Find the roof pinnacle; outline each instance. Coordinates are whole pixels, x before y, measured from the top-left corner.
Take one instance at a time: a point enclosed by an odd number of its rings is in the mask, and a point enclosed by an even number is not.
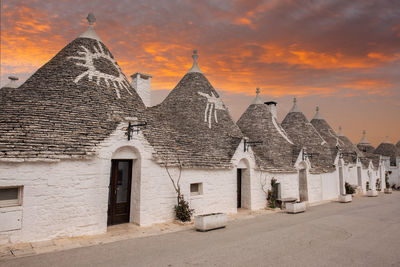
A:
[[[300,112],[300,111],[297,106],[297,99],[298,98],[294,97],[293,101],[293,105],[292,109],[288,112],[290,113],[291,112]]]
[[[361,141],[360,140],[359,144],[366,144],[370,145],[370,143],[366,138],[366,132],[367,131],[363,130],[362,135],[363,133]]]
[[[89,24],[89,25],[93,25],[96,20],[96,18],[94,14],[90,12],[87,17],[86,19],[88,20]]]
[[[256,88],[256,96],[252,103],[253,104],[263,104],[262,100],[261,99],[259,93],[260,95],[260,89],[258,88]]]
[[[89,28],[83,33],[78,37],[87,38],[89,38],[97,40],[102,42],[102,41],[95,31],[93,26],[94,22],[95,24],[96,18],[94,14],[90,12],[87,17],[86,19],[88,20],[89,24]]]
[[[323,119],[319,112],[319,107],[317,104],[316,109],[316,113],[313,119]]]
[[[337,135],[338,136],[343,136],[342,129],[341,125],[340,127],[339,125],[339,129]]]
[[[197,50],[193,50],[193,54],[192,56],[193,60],[193,64],[191,68],[188,72],[189,73],[195,72],[202,73],[202,72],[199,68],[197,62],[197,61],[199,57],[198,52]]]
[[[383,143],[391,143],[389,139],[389,136],[385,136],[385,139]]]

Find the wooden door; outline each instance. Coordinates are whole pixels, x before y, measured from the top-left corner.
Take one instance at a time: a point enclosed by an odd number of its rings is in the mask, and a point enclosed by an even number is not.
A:
[[[241,208],[242,204],[241,203],[241,199],[242,183],[242,169],[237,169],[237,208]]]
[[[111,176],[110,180],[109,191],[108,214],[108,225],[111,225],[129,222],[130,212],[131,189],[132,175],[132,160],[112,160]]]
[[[299,192],[300,200],[301,202],[306,201],[308,201],[308,193],[307,182],[307,178],[306,169],[303,169],[299,171]]]
[[[358,181],[358,186],[362,186],[361,170],[361,167],[357,167],[357,171]]]

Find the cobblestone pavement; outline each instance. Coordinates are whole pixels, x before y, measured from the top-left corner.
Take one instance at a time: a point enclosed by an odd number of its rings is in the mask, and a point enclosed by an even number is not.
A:
[[[0,266],[186,266],[190,265],[203,266],[264,266],[268,265],[287,266],[400,266],[400,192],[394,192],[390,195],[381,194],[377,197],[358,196],[350,203],[331,202],[327,204],[310,207],[305,213],[295,214],[268,211],[253,213],[244,211],[230,218],[227,228],[203,233],[194,231],[192,224],[185,225],[167,224],[147,229],[127,224],[112,228],[103,238],[97,237],[95,242],[88,237],[80,239],[79,244],[86,247],[75,248],[72,239],[64,239],[29,244],[31,250],[46,252],[48,247],[60,245],[69,250],[22,257],[29,254],[28,248],[21,244],[22,255],[4,257],[0,262]],[[126,236],[130,227],[137,229],[142,235],[133,234]]]

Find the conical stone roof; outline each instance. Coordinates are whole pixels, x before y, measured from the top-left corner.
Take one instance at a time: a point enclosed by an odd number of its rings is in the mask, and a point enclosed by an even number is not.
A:
[[[78,158],[93,154],[95,146],[111,134],[124,117],[137,115],[140,110],[144,109],[144,105],[140,98],[131,86],[110,52],[102,42],[96,39],[79,37],[67,45],[53,58],[38,70],[23,84],[17,89],[0,91],[0,154],[0,158],[12,158],[22,160],[36,159],[51,160],[56,160],[64,158]]]
[[[382,142],[374,151],[374,152],[372,153],[390,157],[390,162],[392,166],[395,166],[396,164],[396,157],[399,157],[400,155],[398,151],[396,146],[394,144],[387,142]]]
[[[161,104],[147,109],[147,112],[152,116],[154,125],[161,125],[167,132],[164,137],[159,138],[158,130],[153,126],[149,125],[148,130],[145,131],[145,136],[159,151],[158,156],[172,164],[179,160],[184,167],[231,168],[231,159],[242,138],[242,134],[240,130],[233,120],[228,110],[217,92],[197,66],[196,57],[194,67],[187,73]]]
[[[396,145],[396,146],[398,150],[399,156],[400,154],[400,141],[398,141]]]
[[[316,113],[314,117],[310,122],[321,136],[328,144],[330,148],[332,157],[332,160],[334,160],[341,146],[340,147],[341,142],[339,138],[336,134],[336,133],[321,115],[319,111],[319,107],[317,105],[316,112]]]
[[[238,121],[237,124],[245,136],[248,137],[250,142],[255,141],[253,142],[261,141],[263,144],[258,144],[252,147],[256,157],[257,163],[263,170],[278,171],[286,171],[293,172],[295,171],[294,164],[300,151],[292,142],[288,137],[285,132],[276,119],[271,113],[266,105],[259,101],[258,93],[254,102],[247,108]]]
[[[338,135],[339,139],[339,146],[340,150],[343,154],[343,158],[346,163],[356,163],[357,157],[359,157],[360,158],[364,156],[362,152],[342,133],[342,129],[340,126]]]
[[[312,166],[312,172],[318,173],[325,172],[330,172],[334,170],[333,165],[333,161],[331,152],[330,148],[328,144],[321,136],[311,123],[307,119],[303,113],[298,109],[296,101],[295,101],[292,109],[286,116],[281,125],[295,145],[301,148],[305,147],[307,154],[311,155],[310,159]]]
[[[363,130],[363,134],[362,138],[358,144],[357,143],[357,147],[361,152],[365,153],[365,152],[369,153],[373,153],[373,152],[375,149],[367,139],[366,136],[366,132],[367,131]]]

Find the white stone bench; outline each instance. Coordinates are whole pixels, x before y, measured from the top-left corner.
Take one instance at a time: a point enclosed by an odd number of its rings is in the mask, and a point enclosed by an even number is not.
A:
[[[227,219],[227,215],[224,213],[210,213],[212,214],[207,214],[195,216],[195,227],[197,231],[202,231],[202,232],[211,230],[215,229],[224,228],[226,225]]]
[[[296,213],[305,212],[306,210],[306,203],[304,202],[299,202],[295,203],[286,203],[286,209],[287,213],[296,214]]]
[[[339,202],[343,203],[347,203],[352,201],[352,196],[351,194],[348,194],[344,195],[339,195]]]
[[[377,197],[378,196],[378,192],[375,190],[368,190],[367,192],[367,196],[370,197]]]

